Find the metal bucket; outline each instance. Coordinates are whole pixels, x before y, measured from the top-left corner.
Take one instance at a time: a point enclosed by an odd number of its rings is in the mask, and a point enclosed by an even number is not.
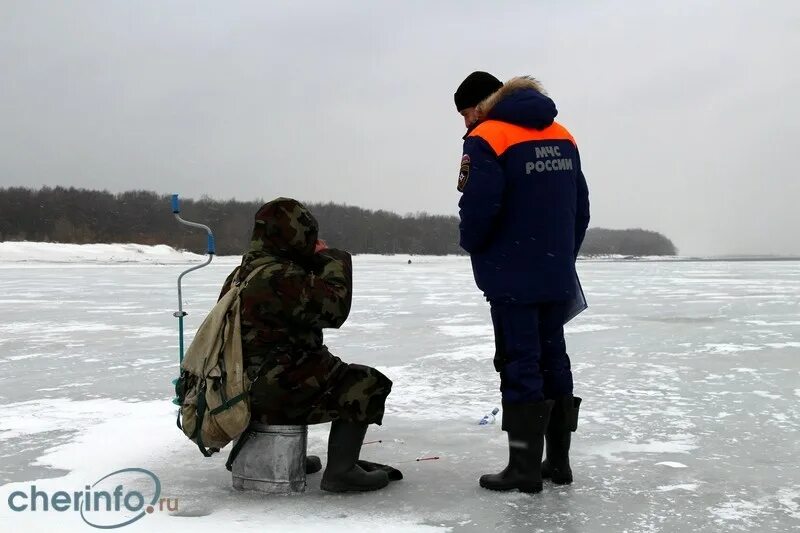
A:
[[[238,490],[252,490],[269,493],[283,493],[304,492],[306,484],[306,473],[307,425],[271,425],[256,423],[251,423],[248,431],[251,433],[232,465],[232,473],[233,487]]]

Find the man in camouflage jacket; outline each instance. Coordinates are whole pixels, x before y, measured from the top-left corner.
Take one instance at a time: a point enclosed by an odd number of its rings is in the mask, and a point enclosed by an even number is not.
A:
[[[376,369],[367,366],[345,363],[331,353],[323,343],[322,328],[339,328],[349,316],[352,293],[352,261],[348,252],[326,248],[318,238],[318,224],[308,209],[296,200],[280,198],[263,205],[257,212],[249,251],[244,255],[240,266],[226,278],[220,298],[235,284],[242,282],[256,267],[263,267],[241,292],[241,321],[245,370],[253,383],[250,394],[252,419],[271,424],[314,424],[333,422],[329,439],[328,462],[321,485],[323,489],[337,492],[375,490],[388,484],[387,474],[384,470],[365,471],[357,463],[367,424],[382,424],[386,399],[393,383]]]

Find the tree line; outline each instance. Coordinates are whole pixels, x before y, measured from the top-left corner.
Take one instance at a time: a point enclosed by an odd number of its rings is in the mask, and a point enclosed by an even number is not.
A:
[[[199,251],[205,250],[205,237],[201,232],[178,225],[172,214],[169,196],[147,191],[129,191],[121,193],[62,187],[34,189],[14,187],[0,189],[0,241],[23,241],[78,243],[113,243],[166,244],[179,249]],[[458,245],[458,217],[420,213],[401,216],[391,212],[330,203],[306,203],[320,224],[320,236],[331,246],[348,250],[353,253],[446,255],[464,253]],[[215,233],[218,253],[222,255],[239,255],[248,248],[255,213],[264,201],[223,201],[203,197],[198,200],[182,199],[180,212],[184,218],[210,226]],[[674,255],[677,251],[669,239],[655,232],[640,230],[609,230],[595,228],[588,230],[581,254]]]

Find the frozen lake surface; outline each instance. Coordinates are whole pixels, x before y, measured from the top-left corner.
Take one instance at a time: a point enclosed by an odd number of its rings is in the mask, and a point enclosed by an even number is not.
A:
[[[580,262],[579,269],[591,308],[568,325],[567,340],[575,374],[576,394],[584,398],[572,452],[575,485],[560,488],[547,482],[542,494],[492,493],[477,487],[478,475],[503,468],[507,441],[498,424],[479,427],[476,420],[500,403],[488,306],[475,287],[467,258],[420,258],[363,256],[355,259],[355,294],[350,318],[341,330],[325,332],[327,346],[346,361],[375,365],[395,382],[383,427],[370,429],[367,439],[385,442],[364,446],[363,458],[399,465],[406,479],[376,493],[338,496],[319,491],[319,474],[311,476],[305,495],[271,497],[233,492],[225,466],[226,452],[206,460],[176,427],[170,381],[177,375],[176,276],[184,267],[176,264],[0,263],[0,522],[2,531],[91,531],[78,512],[11,512],[7,500],[13,491],[80,491],[108,473],[134,467],[150,470],[160,478],[162,496],[180,500],[178,512],[155,512],[124,528],[128,531],[464,531],[661,532],[732,531],[796,531],[800,529],[800,262]],[[218,258],[211,266],[185,278],[186,329],[190,336],[216,298],[222,282],[239,258]],[[328,425],[310,428],[309,452],[324,456]],[[413,462],[431,455],[440,460]]]

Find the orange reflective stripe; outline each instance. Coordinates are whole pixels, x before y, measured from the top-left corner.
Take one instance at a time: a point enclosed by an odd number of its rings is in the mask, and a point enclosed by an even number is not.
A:
[[[468,136],[471,137],[475,136],[480,137],[488,143],[499,157],[510,147],[523,142],[532,141],[555,140],[568,140],[575,146],[575,140],[566,128],[555,122],[550,126],[542,130],[527,128],[504,122],[493,120],[488,120],[477,126]]]

